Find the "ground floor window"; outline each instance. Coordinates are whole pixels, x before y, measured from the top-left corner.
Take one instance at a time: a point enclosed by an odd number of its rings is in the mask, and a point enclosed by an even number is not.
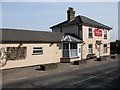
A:
[[[43,54],[43,47],[39,46],[35,46],[34,48],[33,46],[33,50],[32,54],[35,55],[39,55]]]
[[[69,43],[63,43],[63,49],[69,49]]]
[[[70,49],[77,49],[77,43],[70,43]]]
[[[93,46],[94,45],[90,44],[88,46],[88,53],[91,54],[93,53]]]
[[[107,53],[107,44],[105,44],[103,45],[104,51],[104,53]]]
[[[63,43],[63,58],[73,58],[78,56],[77,49],[77,43]]]

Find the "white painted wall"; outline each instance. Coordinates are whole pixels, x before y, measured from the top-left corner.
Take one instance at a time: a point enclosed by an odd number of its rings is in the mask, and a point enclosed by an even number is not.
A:
[[[60,62],[60,58],[62,57],[62,51],[57,44],[55,44],[51,45],[51,48],[50,46],[50,42],[49,44],[37,43],[39,44],[23,44],[23,47],[27,47],[27,54],[26,59],[16,60],[9,60],[5,66],[1,68],[4,69],[10,68],[21,67],[27,66],[38,65],[42,64],[55,63]],[[32,48],[35,46],[42,46],[43,48],[43,54],[41,55],[32,55]],[[18,47],[19,44],[0,44],[1,49],[2,48],[11,47]]]
[[[94,36],[94,30],[96,28],[92,27],[93,30],[93,38],[88,38],[88,28],[91,28],[87,26],[83,26],[83,40],[86,43],[83,45],[83,51],[82,52],[83,54],[82,55],[83,55],[83,57],[85,59],[88,53],[88,46],[89,44],[93,44],[93,53],[97,54],[97,49],[95,49],[95,43],[96,43],[96,40],[100,40],[101,42],[103,44],[101,45],[101,56],[110,55],[110,48],[108,48],[108,52],[107,53],[103,53],[104,48],[103,47],[104,44],[108,44],[108,47],[110,47],[110,31],[107,31],[107,36],[109,37],[107,39],[104,39],[104,32],[102,31],[102,37]],[[103,30],[103,29],[102,30]]]
[[[103,50],[103,44],[108,44],[108,47],[110,47],[110,31],[107,31],[107,37],[109,38],[105,39],[104,38],[104,31],[102,31],[102,37],[99,37],[94,35],[94,31],[95,27],[83,26],[82,27],[82,36],[83,40],[85,43],[82,48],[82,58],[85,59],[86,59],[86,57],[88,54],[88,46],[89,44],[93,44],[93,53],[97,54],[97,49],[96,51],[95,46],[96,40],[100,40],[102,42],[101,49],[101,56],[108,55],[110,55],[110,48],[108,48],[108,52],[107,53],[103,53],[104,48]],[[62,32],[67,33],[73,33],[77,35],[78,35],[78,26],[76,25],[72,25],[70,26],[62,27]],[[93,30],[93,38],[88,38],[88,28],[92,28]],[[56,29],[58,28],[54,28],[53,31]]]

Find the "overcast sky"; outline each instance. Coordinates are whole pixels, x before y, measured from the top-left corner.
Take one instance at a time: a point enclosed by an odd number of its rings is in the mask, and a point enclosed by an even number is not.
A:
[[[111,31],[111,41],[116,41],[114,40],[118,39],[118,3],[116,2],[61,2],[63,3],[58,2],[54,3],[56,2],[3,2],[2,5],[2,27],[5,28],[12,28],[19,29],[32,30],[47,31],[51,31],[49,28],[49,27],[66,20],[67,18],[67,11],[68,7],[73,7],[75,11],[75,15],[82,15],[97,21],[109,26],[113,26],[113,28]]]

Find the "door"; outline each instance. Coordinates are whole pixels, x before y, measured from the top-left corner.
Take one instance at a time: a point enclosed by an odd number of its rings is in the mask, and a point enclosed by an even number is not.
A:
[[[81,56],[82,50],[81,45],[78,45],[78,52],[79,60],[81,60]]]
[[[71,44],[67,43],[63,43],[63,44],[62,48],[63,46],[62,51],[62,57],[65,58],[69,58],[69,50],[70,46],[69,45]]]

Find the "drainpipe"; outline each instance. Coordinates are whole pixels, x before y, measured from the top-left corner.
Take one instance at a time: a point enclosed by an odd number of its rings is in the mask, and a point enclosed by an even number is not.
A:
[[[62,52],[61,50],[62,53],[61,58],[63,58],[63,43],[62,41],[61,46]]]
[[[83,58],[83,46],[85,43],[84,41],[83,44],[81,46],[81,61]]]
[[[69,44],[69,58],[71,58],[71,53],[70,46],[70,42]]]

